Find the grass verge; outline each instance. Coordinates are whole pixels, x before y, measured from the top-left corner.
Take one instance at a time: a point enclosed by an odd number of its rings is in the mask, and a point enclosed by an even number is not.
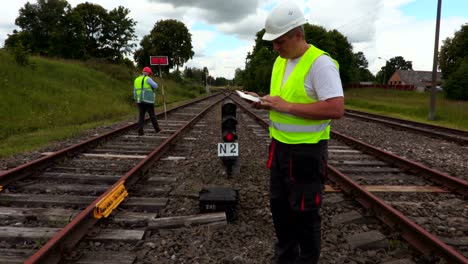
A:
[[[30,57],[31,64],[22,67],[17,65],[13,57],[4,50],[0,50],[0,116],[0,159],[24,152],[36,150],[45,146],[52,142],[66,139],[77,135],[86,130],[128,119],[132,116],[136,116],[138,111],[134,105],[133,98],[133,80],[139,73],[123,65],[112,65],[91,61],[86,62],[65,60],[57,60],[39,57]],[[170,80],[164,80],[154,77],[154,81],[164,85],[167,105],[197,97],[204,91],[200,88],[189,83],[177,83]],[[163,102],[161,94],[162,89],[157,89],[157,109],[162,109]]]
[[[430,107],[430,93],[420,93],[412,91],[406,91],[388,90],[368,88],[362,89],[349,89],[345,90],[345,102],[346,108],[363,111],[416,121],[435,125],[451,127],[457,129],[468,130],[468,102],[462,101],[449,100],[445,99],[441,93],[437,94],[436,105],[435,120],[431,122],[428,118]]]

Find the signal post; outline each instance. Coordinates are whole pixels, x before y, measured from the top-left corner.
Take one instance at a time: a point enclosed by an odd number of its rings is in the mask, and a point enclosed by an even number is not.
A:
[[[236,116],[237,106],[232,100],[227,99],[222,103],[221,116],[221,130],[223,143],[218,143],[218,155],[221,159],[226,170],[226,173],[228,177],[235,175],[239,175],[240,171],[239,156],[239,145],[237,141],[238,138],[236,129],[237,125],[237,118]]]
[[[162,78],[161,69],[161,65],[168,65],[168,57],[166,56],[150,56],[150,65],[158,65],[159,69],[159,72],[161,80],[161,90],[163,99],[163,103],[165,119],[166,121],[167,119],[166,102],[165,97],[164,86],[162,82],[163,76]]]

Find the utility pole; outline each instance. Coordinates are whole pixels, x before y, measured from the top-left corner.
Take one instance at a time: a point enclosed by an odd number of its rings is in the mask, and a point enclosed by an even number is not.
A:
[[[437,62],[438,56],[439,34],[440,23],[441,11],[441,4],[442,0],[438,0],[437,14],[436,27],[435,39],[434,52],[433,64],[432,77],[432,85],[430,103],[430,108],[429,117],[428,115],[429,120],[434,120],[435,118],[436,93],[437,93],[436,87],[437,83]]]

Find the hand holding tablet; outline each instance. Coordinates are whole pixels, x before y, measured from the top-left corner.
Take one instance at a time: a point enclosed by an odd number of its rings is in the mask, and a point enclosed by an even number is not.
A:
[[[256,97],[238,90],[236,90],[236,91],[241,98],[254,102],[259,102],[261,101],[259,97]]]

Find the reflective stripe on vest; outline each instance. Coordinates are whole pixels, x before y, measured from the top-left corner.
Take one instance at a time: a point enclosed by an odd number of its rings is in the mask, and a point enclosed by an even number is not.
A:
[[[138,102],[142,101],[141,100],[141,91],[142,89],[141,84],[143,80],[143,78],[147,78],[149,77],[145,75],[141,75],[134,80],[134,99]],[[153,92],[152,88],[145,80],[143,83],[143,88],[151,92]]]
[[[312,125],[301,125],[283,124],[271,121],[270,126],[277,130],[283,131],[286,132],[320,132],[326,130],[327,126],[329,126],[331,122],[322,123],[324,124]]]
[[[282,87],[283,78],[287,62],[287,60],[280,57],[277,58],[273,67],[270,91],[270,96],[279,96],[286,101],[292,103],[300,103],[304,104],[317,102],[317,100],[311,99],[307,94],[304,83],[306,77],[315,60],[320,56],[327,53],[311,45],[309,49],[305,52]],[[331,120],[313,120],[304,118],[287,113],[270,110],[270,136],[281,142],[288,144],[315,143],[330,138],[330,124]],[[338,67],[336,60],[335,63]]]

